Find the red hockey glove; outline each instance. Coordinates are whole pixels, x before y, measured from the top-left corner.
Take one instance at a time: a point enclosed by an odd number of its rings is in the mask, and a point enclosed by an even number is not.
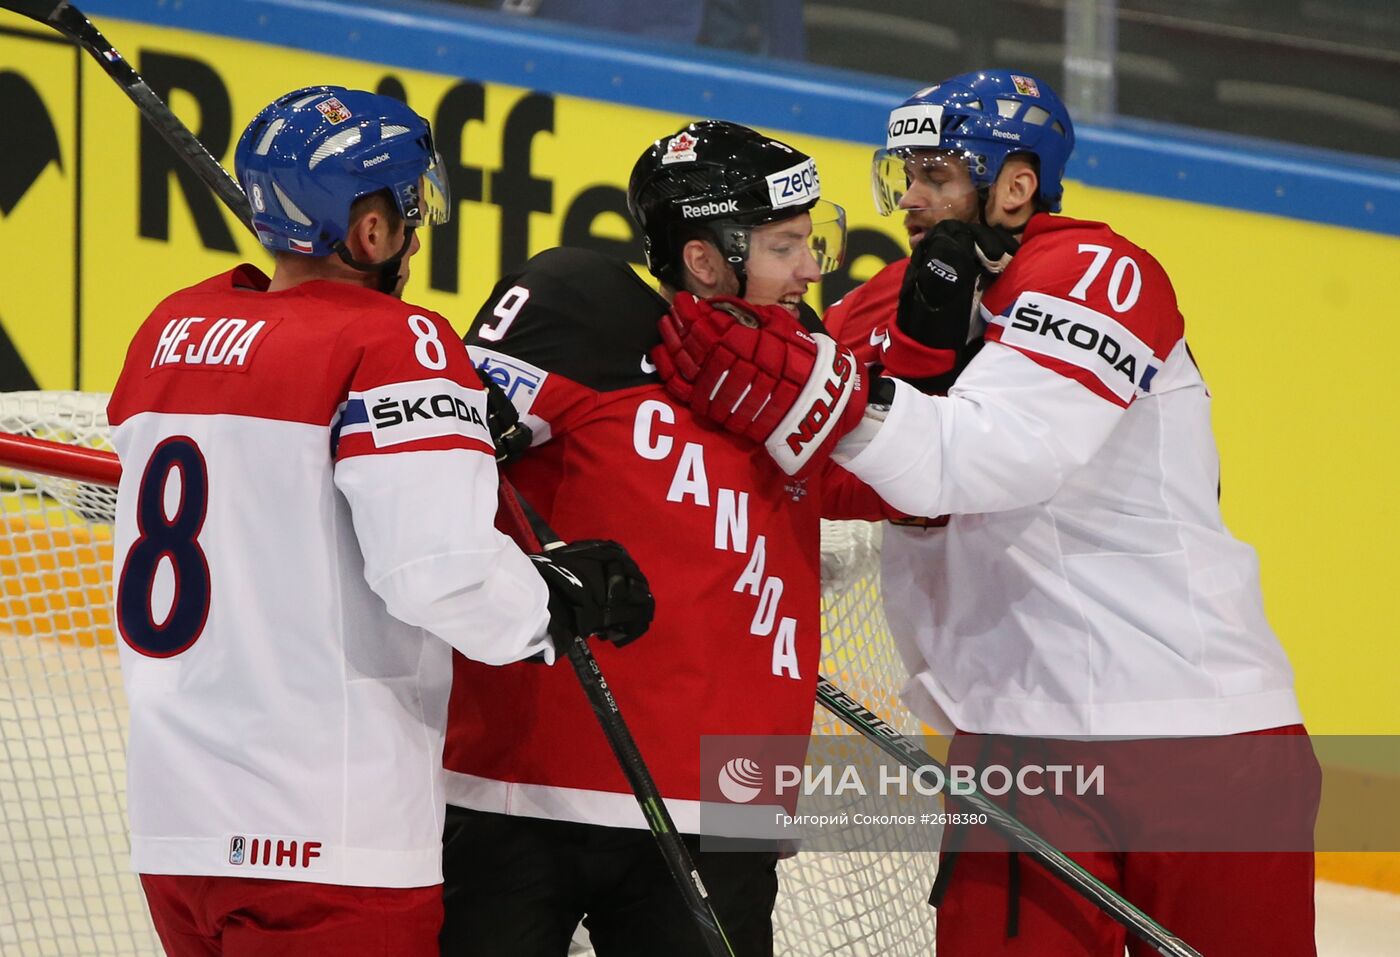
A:
[[[668,390],[697,413],[730,431],[762,442],[784,473],[797,474],[813,462],[823,460],[838,440],[860,422],[866,403],[864,376],[851,352],[837,345],[828,335],[807,333],[787,310],[777,306],[757,306],[727,296],[702,301],[682,292],[675,297],[670,314],[661,320],[662,344],[655,350],[653,359]]]

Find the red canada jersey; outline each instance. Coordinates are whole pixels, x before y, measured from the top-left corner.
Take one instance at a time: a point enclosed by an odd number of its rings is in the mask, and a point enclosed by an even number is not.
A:
[[[820,650],[819,520],[826,486],[848,514],[872,510],[873,494],[835,466],[806,480],[784,476],[760,445],[702,422],[665,392],[647,356],[660,339],[655,326],[668,305],[619,260],[573,248],[544,251],[498,284],[466,340],[479,373],[503,387],[534,432],[534,448],[508,469],[508,479],[564,539],[607,538],[622,542],[646,574],[656,597],[656,618],[646,636],[622,649],[595,644],[599,663],[680,830],[700,833],[700,744],[704,735],[796,735],[810,734]],[[486,668],[457,657],[446,756],[449,802],[473,809],[625,827],[647,826],[568,664]]]

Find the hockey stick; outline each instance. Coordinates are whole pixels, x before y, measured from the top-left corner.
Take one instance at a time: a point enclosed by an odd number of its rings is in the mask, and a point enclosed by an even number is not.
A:
[[[1,7],[49,26],[89,52],[123,90],[162,137],[251,232],[251,210],[240,186],[77,7],[64,0],[0,0]],[[713,955],[734,954],[718,923],[696,871],[624,722],[598,665],[583,637],[576,637],[567,653],[674,876]],[[961,798],[985,813],[1047,868],[1098,907],[1169,957],[1200,956],[1010,815],[979,794]],[[911,767],[939,763],[918,748],[909,753],[892,742],[900,740],[895,730],[823,677],[819,678],[818,699],[830,711]],[[559,541],[535,514],[532,522],[509,486],[502,482],[502,498],[515,500],[521,529],[547,541],[546,548]],[[64,475],[59,469],[34,469]]]
[[[949,796],[971,810],[984,814],[989,823],[1052,874],[1092,904],[1166,957],[1203,957],[1200,953],[1170,932],[1006,811],[979,792]],[[909,740],[876,714],[859,703],[823,676],[818,676],[817,699],[828,710],[888,754],[916,772],[922,767],[933,767],[946,774],[946,766]]]
[[[706,889],[665,805],[664,801],[634,740],[585,636],[577,635],[569,644],[567,654],[612,750],[630,785],[651,831],[710,953],[719,957],[734,957],[734,952],[726,937],[710,902]],[[502,477],[499,504],[515,525],[526,551],[549,551],[564,544],[560,538],[513,488]]]
[[[149,86],[142,77],[95,27],[78,8],[63,0],[0,0],[0,8],[15,12],[48,26],[89,52],[122,89],[161,136],[230,210],[252,231],[250,206],[240,186]]]
[[[629,783],[710,953],[716,957],[735,957],[711,906],[705,888],[619,710],[585,636],[576,636],[566,653]],[[135,103],[139,111],[241,221],[252,231],[250,206],[239,184],[79,10],[65,0],[0,0],[0,6],[46,24],[89,51]],[[543,539],[545,549],[563,544],[502,478],[500,488],[501,502],[527,541]]]
[[[734,953],[711,906],[706,889],[642,757],[585,636],[575,636],[566,652],[619,764],[627,778],[672,875],[713,957],[734,957]],[[32,437],[0,433],[0,462],[11,463],[29,472],[116,488],[122,468],[115,453]],[[538,515],[503,479],[500,486],[500,504],[512,521],[526,550],[547,551],[564,544]],[[62,505],[81,512],[82,503],[61,497]]]

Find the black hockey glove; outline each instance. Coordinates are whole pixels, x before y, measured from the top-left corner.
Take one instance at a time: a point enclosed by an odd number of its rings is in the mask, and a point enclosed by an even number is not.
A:
[[[504,464],[514,460],[528,450],[533,440],[532,430],[521,422],[516,408],[500,386],[487,375],[479,376],[487,393],[487,426],[494,444],[497,464]]]
[[[939,223],[915,246],[900,292],[895,328],[911,341],[905,348],[886,349],[886,369],[892,374],[908,380],[926,391],[944,391],[975,349],[968,348],[980,338],[981,326],[978,312],[982,291],[1010,262],[1020,243],[1004,228],[946,220]]]
[[[644,634],[654,617],[655,603],[646,578],[622,546],[612,541],[582,540],[530,556],[549,588],[550,632],[560,649],[578,635],[602,637],[620,648]]]

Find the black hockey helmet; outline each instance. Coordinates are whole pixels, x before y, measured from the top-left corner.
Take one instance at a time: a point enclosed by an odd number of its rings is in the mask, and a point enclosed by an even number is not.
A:
[[[683,266],[679,250],[698,225],[708,232],[739,278],[742,293],[745,282],[751,228],[809,212],[813,214],[812,249],[823,274],[838,268],[845,250],[845,214],[841,207],[820,199],[820,183],[814,159],[796,149],[740,124],[704,119],[656,140],[639,158],[629,178],[628,205],[632,218],[643,229],[647,262],[652,275],[676,289],[683,288]]]

